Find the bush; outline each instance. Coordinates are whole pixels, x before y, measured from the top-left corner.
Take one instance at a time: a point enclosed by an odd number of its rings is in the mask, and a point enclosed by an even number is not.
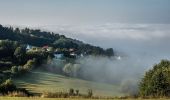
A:
[[[28,60],[27,63],[22,67],[27,71],[28,71],[32,70],[33,66],[34,68],[35,62],[34,60]]]
[[[46,63],[47,61],[48,56],[52,57],[51,56],[51,53],[46,52],[38,50],[39,51],[30,51],[26,53],[27,57],[27,60],[31,59],[35,59],[35,63],[37,66],[42,64],[43,62]]]
[[[5,82],[0,85],[0,94],[1,92],[4,96],[4,94],[8,94],[8,92],[12,92],[16,90],[17,89],[15,85],[13,83],[11,79],[7,79]]]
[[[7,79],[6,81],[1,84],[0,85],[0,94],[5,95],[12,96],[16,96],[19,97],[17,96],[21,97],[29,96],[33,95],[29,93],[26,89],[22,88],[17,88],[15,84],[13,83],[11,79]]]
[[[93,92],[92,89],[88,89],[87,93],[87,97],[91,98],[93,96]]]
[[[69,94],[64,92],[57,92],[53,93],[49,92],[44,92],[41,97],[46,98],[68,98],[69,96]]]
[[[14,92],[10,92],[9,91],[8,96],[13,97],[27,97],[29,96],[25,93],[20,91],[12,91]]]
[[[48,92],[44,92],[41,96],[41,97],[48,98],[94,98],[93,95],[93,93],[91,89],[88,89],[87,94],[81,94],[80,95],[79,90],[75,90],[75,92],[73,88],[70,88],[68,92],[54,92],[56,93]]]
[[[74,96],[74,89],[71,88],[69,91],[69,95],[72,96]]]
[[[18,67],[16,66],[12,66],[11,69],[11,73],[16,74],[18,73]]]

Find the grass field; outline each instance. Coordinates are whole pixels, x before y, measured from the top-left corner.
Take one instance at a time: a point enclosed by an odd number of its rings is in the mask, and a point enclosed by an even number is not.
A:
[[[21,97],[0,97],[0,100],[102,100],[102,99],[84,99],[78,98],[78,99],[64,98],[37,98],[33,97],[35,98]],[[106,100],[104,98],[103,100]],[[107,100],[109,100],[108,98]]]
[[[0,97],[0,100],[124,100],[122,99],[86,99],[76,98],[78,99],[70,98],[39,98],[33,97],[35,98],[21,97]],[[126,100],[170,100],[168,99],[123,99]]]
[[[32,92],[36,93],[51,92],[62,92],[60,91],[67,92],[70,88],[79,89],[80,91],[80,93],[84,93],[85,95],[87,93],[87,89],[92,89],[95,96],[120,96],[125,95],[119,92],[119,87],[114,85],[102,83],[93,82],[79,79],[67,77],[60,75],[52,73],[44,72],[45,71],[35,70],[37,71],[32,71],[32,72],[18,79],[15,79],[15,83],[18,87],[22,87],[27,89],[31,91]]]
[[[94,99],[79,99],[81,98],[77,99],[63,98],[32,98],[18,97],[0,97],[0,100],[96,100]],[[99,99],[95,99],[98,100],[99,100]],[[100,100],[101,100],[102,99],[100,99]]]
[[[102,100],[102,99],[84,99],[78,98],[78,99],[64,98],[34,98],[20,97],[0,97],[0,100]],[[104,98],[103,100],[106,100]],[[108,98],[107,100],[109,100]]]

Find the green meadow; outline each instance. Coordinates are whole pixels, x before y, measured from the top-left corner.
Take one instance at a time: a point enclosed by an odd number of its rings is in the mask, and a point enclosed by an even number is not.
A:
[[[40,94],[44,92],[67,92],[70,88],[77,89],[81,92],[80,93],[86,94],[88,89],[92,89],[93,91],[94,96],[120,96],[125,95],[120,92],[120,88],[119,86],[110,84],[102,83],[88,81],[75,78],[72,78],[56,74],[43,71],[37,70],[35,71],[33,71],[25,75],[20,77],[21,78],[14,79],[15,84],[19,87],[25,88],[31,92],[35,93]]]

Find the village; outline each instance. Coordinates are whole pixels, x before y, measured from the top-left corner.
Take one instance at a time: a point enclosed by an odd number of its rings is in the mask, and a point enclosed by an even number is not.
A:
[[[29,52],[36,52],[41,51],[53,53],[54,58],[57,59],[63,60],[63,59],[67,58],[71,58],[75,59],[83,57],[86,55],[86,52],[82,53],[78,53],[78,51],[74,48],[66,49],[68,48],[54,48],[47,45],[43,46],[44,47],[39,47],[33,46],[28,44],[26,47],[26,51]]]

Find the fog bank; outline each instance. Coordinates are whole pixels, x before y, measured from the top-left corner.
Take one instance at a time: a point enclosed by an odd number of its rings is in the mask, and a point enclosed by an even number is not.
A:
[[[138,83],[148,69],[152,68],[153,65],[157,63],[162,59],[170,59],[170,53],[169,55],[170,47],[170,24],[132,24],[110,23],[106,23],[108,24],[96,25],[89,25],[85,26],[73,25],[60,25],[48,26],[40,27],[46,30],[48,30],[60,33],[70,37],[78,39],[88,43],[106,48],[112,47],[115,51],[116,55],[121,56],[121,60],[120,58],[116,60],[113,58],[111,59],[103,57],[93,57],[91,56],[80,59],[78,59],[78,61],[83,69],[81,74],[85,76],[86,77],[90,77],[94,80],[102,82],[109,82],[117,84],[122,84],[120,85],[125,86],[124,82],[132,85],[133,82],[133,86],[126,86],[129,87],[136,87]],[[122,90],[125,91],[127,90]]]

